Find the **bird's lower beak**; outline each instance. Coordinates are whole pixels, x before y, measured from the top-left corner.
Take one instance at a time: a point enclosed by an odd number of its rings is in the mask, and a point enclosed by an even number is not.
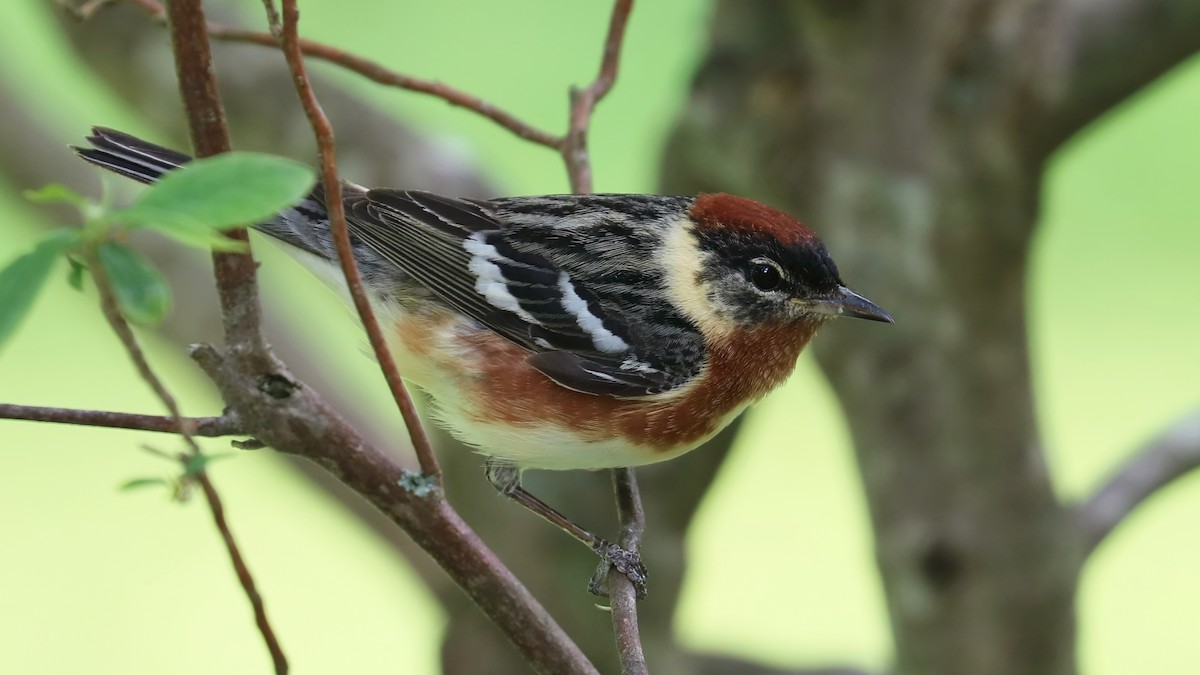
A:
[[[844,316],[890,323],[894,323],[893,318],[884,310],[862,296],[843,286],[839,286],[837,290],[827,296],[808,300],[805,303],[810,311],[833,316]]]

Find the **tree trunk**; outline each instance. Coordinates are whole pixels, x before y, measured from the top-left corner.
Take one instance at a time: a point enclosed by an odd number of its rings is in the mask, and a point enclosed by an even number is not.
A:
[[[1046,155],[1074,130],[1196,48],[1197,36],[1170,37],[1107,72],[1137,40],[1119,29],[1144,30],[1197,20],[1197,2],[1106,3],[819,0],[727,0],[718,3],[707,56],[695,80],[691,101],[669,145],[664,178],[666,192],[725,191],[752,195],[806,219],[827,243],[847,282],[894,314],[895,327],[839,324],[817,340],[817,355],[847,414],[869,502],[896,648],[896,672],[914,675],[1069,675],[1076,672],[1074,597],[1085,552],[1073,513],[1054,496],[1039,439],[1031,389],[1025,306],[1028,256]]]

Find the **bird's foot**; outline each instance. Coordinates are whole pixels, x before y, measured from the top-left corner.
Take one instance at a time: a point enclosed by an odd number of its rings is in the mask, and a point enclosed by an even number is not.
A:
[[[607,581],[610,569],[614,568],[629,579],[633,585],[637,599],[643,599],[646,595],[647,570],[641,561],[638,553],[629,551],[601,539],[592,547],[601,559],[600,564],[588,584],[588,591],[594,595],[607,597],[609,593]]]

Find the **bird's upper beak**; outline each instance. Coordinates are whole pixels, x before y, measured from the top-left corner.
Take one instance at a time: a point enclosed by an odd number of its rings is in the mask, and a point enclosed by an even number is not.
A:
[[[864,297],[843,286],[839,286],[837,290],[827,296],[806,300],[805,304],[810,311],[833,316],[845,316],[889,323],[894,323],[893,319],[887,312]]]

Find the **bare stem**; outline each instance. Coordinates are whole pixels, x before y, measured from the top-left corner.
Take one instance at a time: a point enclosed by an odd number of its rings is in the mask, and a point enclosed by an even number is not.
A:
[[[1200,467],[1200,410],[1177,422],[1140,450],[1085,502],[1078,507],[1078,521],[1083,536],[1086,553],[1091,553],[1141,504],[1173,481]]]
[[[576,193],[588,193],[593,191],[593,182],[587,143],[587,136],[592,113],[597,105],[611,90],[616,80],[621,49],[629,16],[633,5],[633,0],[616,0],[611,17],[600,68],[596,78],[589,86],[581,89],[572,89],[570,93],[571,103],[568,130],[559,148],[567,168],[572,191]]]
[[[626,27],[634,0],[615,0],[600,66],[596,79],[586,88],[570,90],[571,104],[567,134],[563,137],[560,149],[573,193],[590,193],[593,188],[592,174],[587,144],[587,136],[594,107],[605,97],[615,84]],[[638,622],[636,587],[626,576],[612,567],[607,583],[617,649],[623,675],[644,675],[647,671]],[[611,471],[621,532],[618,544],[627,551],[637,554],[644,529],[644,513],[633,468],[622,468]]]
[[[616,643],[622,675],[646,675],[648,671],[642,647],[638,622],[636,590],[633,583],[615,568],[609,570],[608,585]],[[622,525],[618,544],[627,551],[638,551],[645,526],[644,513],[634,472],[631,468],[613,469],[612,476],[619,521]]]
[[[313,129],[320,155],[322,181],[333,239],[340,263],[354,303],[387,383],[406,425],[423,474],[436,480],[440,488],[442,477],[441,469],[411,397],[405,387],[372,308],[354,257],[345,216],[341,184],[336,167],[334,133],[331,125],[321,108],[306,72],[298,35],[299,11],[294,0],[283,0],[282,45],[300,101]]]
[[[181,418],[183,426],[179,426],[177,418],[172,416],[160,416],[93,410],[86,410],[4,404],[0,404],[0,419],[8,419],[158,432],[173,433],[187,433],[195,437],[217,437],[243,434],[241,424],[235,415],[227,414],[217,417]]]
[[[494,122],[522,139],[556,150],[561,148],[563,139],[526,123],[514,115],[479,97],[441,82],[410,76],[388,68],[378,63],[326,44],[300,38],[296,42],[303,55],[332,63],[382,85],[430,95],[441,99],[452,106],[465,108]],[[213,39],[229,42],[255,44],[271,47],[278,47],[278,41],[273,33],[244,30],[208,23],[208,35]],[[130,0],[156,21],[164,16],[163,6],[156,0]],[[270,0],[264,0],[264,5],[273,6]],[[275,25],[269,15],[268,21]]]
[[[199,0],[182,0],[169,3],[166,12],[175,59],[177,76],[196,156],[203,157],[229,151],[230,145],[223,106],[218,91],[213,68],[210,44],[206,36],[207,23]],[[262,347],[260,307],[257,291],[256,277],[257,265],[249,251],[249,238],[244,227],[226,232],[228,237],[243,242],[247,247],[244,253],[213,252],[213,259],[227,344],[242,349]]]
[[[89,267],[100,296],[102,312],[123,345],[139,373],[168,410],[172,424],[178,430],[188,447],[190,456],[199,456],[201,451],[173,396],[159,377],[153,372],[128,323],[120,312],[111,283],[106,271],[94,255],[89,258]],[[244,592],[250,600],[258,627],[271,655],[277,675],[285,675],[288,671],[288,663],[266,615],[264,603],[228,525],[218,494],[204,471],[200,470],[188,476],[200,484]]]
[[[196,155],[202,157],[226,152],[231,148],[223,108],[217,87],[201,0],[171,0],[166,9],[178,80]],[[226,342],[230,348],[243,352],[265,350],[261,329],[261,318],[256,279],[257,265],[249,251],[249,237],[244,227],[226,233],[228,237],[244,242],[248,248],[246,253],[213,253],[214,269],[223,316]],[[264,604],[225,519],[222,505],[206,475],[201,470],[195,477],[201,484],[243,589],[251,603],[259,629],[271,655],[277,675],[288,673],[287,660],[266,616]],[[160,383],[161,395],[181,429],[182,417]],[[106,315],[120,319],[110,289],[104,302]],[[198,455],[200,451],[194,440],[183,430],[192,453]],[[97,286],[101,286],[102,269],[96,276]],[[123,336],[122,341],[135,346]]]

